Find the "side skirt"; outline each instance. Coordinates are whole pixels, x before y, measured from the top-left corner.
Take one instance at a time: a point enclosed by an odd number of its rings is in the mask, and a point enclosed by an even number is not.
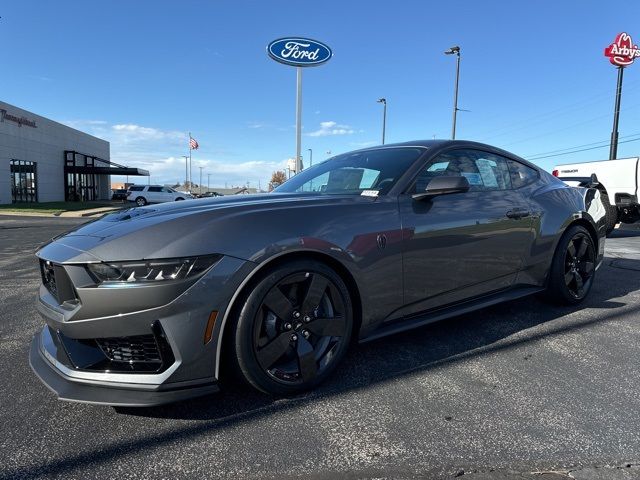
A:
[[[463,302],[443,307],[401,320],[389,324],[385,324],[359,340],[359,343],[364,343],[387,336],[423,326],[490,306],[541,292],[545,289],[541,287],[524,286],[511,288]]]

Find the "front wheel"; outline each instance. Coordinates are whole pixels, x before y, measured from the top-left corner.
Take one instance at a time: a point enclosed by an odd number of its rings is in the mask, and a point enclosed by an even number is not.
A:
[[[146,199],[143,197],[137,197],[135,201],[138,206],[145,206],[147,203]]]
[[[547,292],[548,297],[557,303],[574,305],[579,303],[586,298],[592,286],[595,274],[596,250],[591,236],[585,228],[577,224],[568,229],[562,237],[555,252],[550,271]]]
[[[313,388],[331,374],[343,358],[349,345],[353,324],[351,299],[345,283],[332,269],[320,262],[308,260],[297,260],[279,266],[266,272],[246,297],[233,332],[234,357],[239,371],[247,382],[261,391],[275,395],[290,395]]]

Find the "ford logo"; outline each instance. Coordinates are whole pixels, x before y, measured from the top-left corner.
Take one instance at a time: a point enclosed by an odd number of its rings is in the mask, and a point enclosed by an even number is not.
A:
[[[305,38],[295,37],[288,37],[275,40],[268,45],[267,50],[270,57],[276,61],[285,64],[300,67],[316,66],[326,62],[331,58],[333,54],[331,49],[326,45],[318,41]]]

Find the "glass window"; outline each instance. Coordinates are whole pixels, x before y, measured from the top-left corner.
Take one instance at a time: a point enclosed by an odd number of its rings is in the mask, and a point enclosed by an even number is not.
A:
[[[538,172],[534,169],[516,161],[508,160],[508,165],[510,172],[511,183],[512,183],[514,189],[520,188],[533,182],[539,178]]]
[[[163,190],[163,188],[161,187],[150,186],[149,188],[148,186],[148,192],[162,192]]]
[[[412,193],[425,191],[432,178],[439,176],[464,176],[470,184],[470,191],[483,191],[504,190],[512,188],[506,158],[480,151],[470,150],[454,150],[440,155],[428,163],[424,169],[417,176]]]
[[[344,154],[333,158],[309,168],[296,175],[273,191],[279,193],[306,192],[316,192],[326,194],[360,194],[365,190],[374,190],[381,194],[386,194],[414,162],[424,153],[425,149],[413,147],[394,147],[368,150]]]
[[[12,203],[21,202],[37,202],[37,163],[33,162],[18,160],[10,160],[10,167]]]
[[[141,191],[145,188],[142,186],[131,186],[130,188],[129,186],[129,191]]]

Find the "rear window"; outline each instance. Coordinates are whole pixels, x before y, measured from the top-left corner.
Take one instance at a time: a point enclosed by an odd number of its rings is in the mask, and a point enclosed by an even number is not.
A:
[[[534,169],[514,160],[508,160],[508,164],[510,173],[512,188],[517,189],[527,185],[538,179],[538,172]]]
[[[144,188],[144,186],[132,186],[128,189],[131,191],[142,191]]]

